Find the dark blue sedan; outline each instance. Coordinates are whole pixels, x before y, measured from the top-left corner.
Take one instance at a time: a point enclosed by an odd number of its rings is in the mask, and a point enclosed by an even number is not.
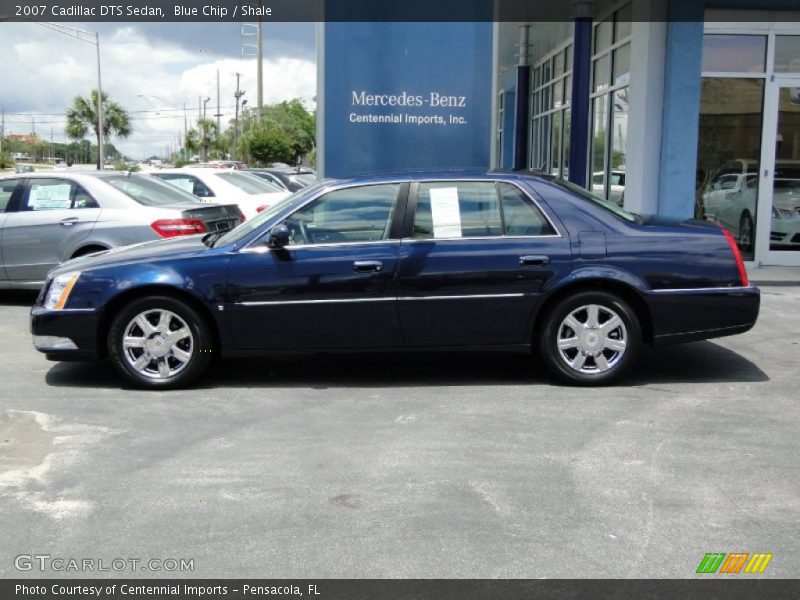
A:
[[[708,223],[630,214],[560,179],[525,173],[498,172],[466,173],[457,172],[325,181],[301,191],[230,232],[187,236],[122,248],[70,261],[51,272],[32,313],[33,344],[51,360],[100,359],[108,356],[123,378],[140,387],[162,389],[188,385],[204,372],[212,358],[310,352],[405,350],[505,350],[538,353],[555,376],[574,384],[607,384],[631,368],[641,344],[656,346],[742,333],[753,327],[759,311],[760,291],[750,284],[735,242],[725,230]]]

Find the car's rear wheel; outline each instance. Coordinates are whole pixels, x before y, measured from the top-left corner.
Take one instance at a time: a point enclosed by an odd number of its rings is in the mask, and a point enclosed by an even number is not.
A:
[[[641,343],[641,326],[635,313],[623,299],[612,293],[591,291],[578,293],[562,300],[546,314],[540,331],[539,344],[540,353],[551,372],[564,381],[579,385],[598,385],[612,382],[625,372],[634,361]]]
[[[167,296],[155,296],[134,300],[120,311],[110,327],[108,342],[109,355],[116,369],[129,382],[144,389],[167,389],[187,386],[198,378],[206,369],[212,357],[213,337],[209,326],[196,310],[184,302]]]
[[[742,252],[752,252],[753,248],[754,232],[754,225],[752,217],[748,212],[744,212],[740,218],[738,238],[738,244]]]

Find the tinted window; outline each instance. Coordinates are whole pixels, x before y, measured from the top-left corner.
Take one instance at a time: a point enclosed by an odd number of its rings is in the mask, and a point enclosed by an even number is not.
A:
[[[214,197],[213,192],[198,179],[193,176],[185,174],[168,174],[156,174],[155,176],[184,191],[199,197]]]
[[[619,217],[631,222],[636,222],[637,220],[635,216],[616,205],[603,199],[572,183],[562,179],[552,179],[550,182],[571,192],[576,195],[603,208]]]
[[[419,239],[499,236],[502,231],[500,207],[494,182],[436,182],[434,183],[421,183],[418,191],[414,227],[414,237]]]
[[[334,191],[321,197],[294,213],[284,221],[291,233],[291,245],[376,241],[388,239],[392,219],[396,205],[400,184],[388,184],[350,188]]]
[[[0,181],[0,212],[4,212],[10,200],[12,194],[19,181],[18,179],[8,179]]]
[[[217,176],[247,193],[251,195],[267,193],[286,192],[282,189],[277,186],[277,185],[250,174],[241,173],[233,171],[217,173]]]
[[[498,187],[502,203],[505,231],[506,235],[519,236],[551,235],[555,233],[549,223],[541,212],[522,191],[512,184],[500,183]]]
[[[93,197],[88,194],[82,187],[76,184],[73,191],[72,208],[76,209],[89,208],[99,208],[98,204]]]
[[[147,206],[172,205],[179,203],[194,203],[198,202],[196,197],[176,187],[145,175],[120,175],[101,178],[103,181],[137,202]]]
[[[291,180],[304,186],[308,186],[314,184],[317,179],[316,175],[309,173],[301,173],[289,176]]]

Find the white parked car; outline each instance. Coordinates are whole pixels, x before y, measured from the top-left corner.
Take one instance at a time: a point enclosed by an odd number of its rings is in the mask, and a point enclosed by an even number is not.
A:
[[[625,179],[626,172],[621,170],[612,170],[610,175],[609,188],[609,193],[608,200],[622,207],[624,201]],[[592,190],[596,195],[603,196],[604,172],[594,172],[592,178]]]
[[[777,169],[774,181],[770,236],[770,248],[775,249],[800,249],[800,170]],[[727,196],[726,200],[719,208],[717,218],[736,238],[743,251],[748,252],[753,250],[755,223],[755,211],[758,189],[758,174],[751,174],[742,189]]]
[[[290,195],[286,190],[251,174],[237,170],[228,170],[192,167],[194,168],[166,169],[151,173],[152,176],[157,177],[197,196],[206,202],[225,204],[237,204],[246,218],[250,219],[266,208],[270,208]]]
[[[758,161],[751,159],[734,159],[723,164],[714,174],[702,194],[704,217],[714,220],[719,220],[719,211],[729,197],[742,191],[745,187],[747,180],[758,173]]]

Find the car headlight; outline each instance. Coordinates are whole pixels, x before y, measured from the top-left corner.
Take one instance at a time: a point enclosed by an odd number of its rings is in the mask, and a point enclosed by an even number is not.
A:
[[[51,282],[44,304],[44,308],[54,310],[59,310],[63,309],[76,282],[80,276],[81,272],[70,272],[65,274],[57,275]]]

